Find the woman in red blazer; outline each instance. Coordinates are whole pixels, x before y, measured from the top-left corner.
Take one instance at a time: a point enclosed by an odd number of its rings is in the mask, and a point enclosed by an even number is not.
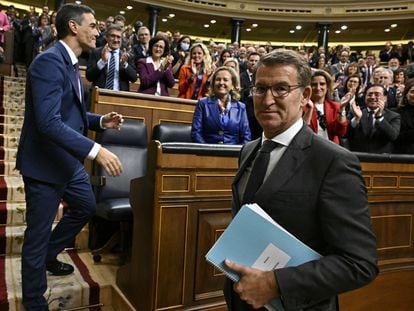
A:
[[[201,43],[194,43],[192,46],[186,60],[186,64],[182,66],[179,76],[179,93],[178,97],[182,98],[198,100],[199,99],[206,96],[208,92],[209,82],[209,78],[214,70],[210,54],[206,46]]]
[[[339,102],[332,101],[332,90],[333,80],[330,74],[323,70],[316,70],[312,76],[311,83],[312,91],[311,102],[308,103],[303,118],[315,133],[328,139],[337,144],[341,141],[338,139],[346,134],[347,126],[347,121],[345,108],[346,104],[342,106]]]

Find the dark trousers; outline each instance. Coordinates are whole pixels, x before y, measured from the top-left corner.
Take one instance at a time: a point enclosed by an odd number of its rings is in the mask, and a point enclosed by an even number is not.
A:
[[[23,303],[27,311],[45,310],[47,302],[43,296],[47,288],[46,267],[46,262],[54,260],[59,253],[73,241],[76,236],[94,214],[96,205],[94,195],[89,180],[89,176],[80,162],[78,167],[70,181],[62,185],[51,184],[23,176],[25,186],[26,204],[26,217],[27,227],[25,231],[22,253],[22,279]],[[52,232],[52,226],[62,198],[68,203],[69,208]]]

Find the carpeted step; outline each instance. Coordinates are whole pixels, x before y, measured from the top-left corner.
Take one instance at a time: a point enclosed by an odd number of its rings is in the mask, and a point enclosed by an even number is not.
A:
[[[0,114],[11,116],[13,116],[24,117],[24,113],[25,109],[23,108],[10,108],[0,107]]]
[[[26,206],[25,202],[18,203],[0,202],[0,227],[5,225],[10,226],[21,226],[25,225],[25,216]],[[56,217],[56,221],[60,220],[63,214],[64,205],[65,204],[61,203],[58,210]]]
[[[11,203],[24,202],[25,198],[24,188],[24,184],[21,176],[0,176],[0,202],[6,202]]]
[[[0,226],[0,256],[9,255],[7,256],[21,254],[22,247],[24,238],[25,225],[19,225],[13,226],[9,225],[5,226]],[[77,236],[72,247],[77,250],[86,251],[88,250],[88,243],[89,231],[86,225]],[[62,216],[58,214],[57,218]],[[56,220],[55,226],[57,222]]]
[[[19,171],[15,169],[15,161],[8,161],[0,160],[0,176],[16,176],[14,177],[20,176],[20,175]]]
[[[12,124],[15,126],[21,126],[23,123],[24,119],[25,118],[21,116],[17,116],[0,114],[0,123],[3,124]]]
[[[11,161],[16,161],[17,152],[17,148],[13,148],[5,147],[0,146],[0,160]]]
[[[10,134],[0,134],[0,146],[7,148],[13,148],[17,149],[19,143],[20,137],[20,135]]]
[[[0,134],[4,134],[12,136],[20,137],[22,126],[17,124],[7,123],[3,123],[1,124],[0,125]]]
[[[102,303],[109,306],[112,293],[112,287],[110,282],[99,276],[93,269],[89,269],[83,258],[91,255],[74,251],[68,251],[59,255],[59,260],[72,264],[75,268],[75,272],[67,276],[48,276],[48,289],[45,294],[50,310],[59,310],[84,307],[95,305]],[[5,271],[4,279],[0,281],[0,310],[19,311],[24,311],[23,307],[21,303],[21,277],[20,272],[21,260],[19,256],[9,256],[0,262],[3,266],[0,270]],[[101,307],[88,309],[96,311],[101,310]]]

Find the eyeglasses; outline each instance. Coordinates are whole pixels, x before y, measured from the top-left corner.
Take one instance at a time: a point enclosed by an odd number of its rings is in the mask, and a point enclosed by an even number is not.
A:
[[[252,93],[254,96],[261,97],[265,96],[268,90],[270,89],[271,93],[272,93],[273,97],[277,98],[280,97],[285,97],[289,95],[292,91],[301,87],[303,86],[301,85],[297,85],[277,84],[279,85],[267,86],[256,86],[252,87]]]
[[[371,96],[378,97],[383,96],[383,94],[378,92],[370,92],[366,94],[366,97],[373,97]]]

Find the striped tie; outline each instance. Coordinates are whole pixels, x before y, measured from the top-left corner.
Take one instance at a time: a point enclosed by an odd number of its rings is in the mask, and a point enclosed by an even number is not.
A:
[[[109,64],[109,67],[107,75],[105,87],[107,89],[111,89],[111,91],[114,87],[115,66],[115,51],[112,50],[110,53],[111,53]]]

